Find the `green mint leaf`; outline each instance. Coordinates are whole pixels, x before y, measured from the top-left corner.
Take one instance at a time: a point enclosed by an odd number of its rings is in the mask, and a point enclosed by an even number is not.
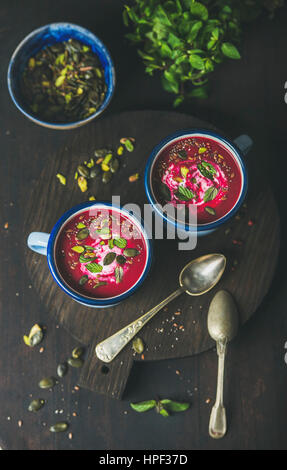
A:
[[[208,11],[206,7],[202,3],[198,2],[194,2],[190,4],[190,10],[192,14],[193,15],[198,17],[205,21],[208,19]]]
[[[190,63],[192,66],[193,67],[199,70],[203,70],[205,67],[204,61],[203,60],[200,56],[195,54],[191,54],[189,58]]]
[[[169,417],[170,416],[168,412],[165,408],[161,408],[159,412],[162,416],[167,417]]]
[[[203,99],[206,99],[208,96],[207,92],[206,87],[196,87],[190,92],[188,96],[191,97]]]
[[[204,198],[203,197],[204,202],[207,202],[212,200],[216,197],[218,193],[218,189],[216,187],[212,186],[205,191]]]
[[[92,273],[97,273],[102,271],[103,267],[97,263],[90,263],[85,266],[88,270],[89,271]]]
[[[177,191],[175,194],[178,199],[184,201],[188,201],[194,198],[195,196],[195,194],[189,189],[183,186],[179,186]]]
[[[165,71],[163,76],[161,78],[163,87],[166,91],[177,94],[179,91],[179,84],[176,78],[171,74],[167,71]]]
[[[161,195],[164,199],[164,201],[171,201],[171,193],[167,185],[161,182],[159,186],[159,190],[161,194]]]
[[[241,57],[241,56],[237,48],[233,44],[228,42],[224,42],[221,47],[222,53],[227,57],[233,59],[240,59]]]
[[[150,401],[145,401],[137,403],[130,403],[131,408],[136,411],[142,413],[140,412],[145,412],[152,409],[156,407],[156,401],[154,400],[148,400]]]
[[[118,247],[119,248],[123,249],[125,248],[127,244],[127,240],[123,238],[120,237],[118,238],[113,239],[113,241],[114,245]]]
[[[184,97],[183,95],[179,95],[173,102],[173,106],[176,107],[180,106],[183,102],[184,101]]]
[[[93,255],[95,254],[91,252],[90,251],[91,256],[89,257],[85,257],[85,256],[81,254],[79,258],[79,262],[81,263],[85,263],[94,261],[97,257]]]
[[[182,403],[167,399],[164,399],[159,402],[163,405],[165,405],[165,409],[166,408],[171,412],[179,412],[187,410],[190,406],[190,404],[188,403]]]

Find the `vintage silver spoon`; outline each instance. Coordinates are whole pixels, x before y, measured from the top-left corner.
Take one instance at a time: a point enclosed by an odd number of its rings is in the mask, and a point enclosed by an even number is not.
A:
[[[198,296],[207,292],[217,284],[223,274],[226,264],[226,259],[224,255],[220,254],[209,254],[200,257],[190,262],[184,267],[179,276],[179,281],[180,287],[168,297],[142,316],[100,343],[96,346],[95,351],[98,358],[104,362],[111,362],[127,344],[155,314],[159,311],[166,305],[184,292],[193,296]]]
[[[223,437],[226,433],[227,428],[226,417],[226,412],[223,403],[224,366],[227,343],[233,339],[236,336],[238,328],[238,312],[234,301],[231,295],[226,291],[222,290],[217,292],[210,304],[208,315],[208,330],[211,337],[216,341],[218,358],[218,369],[217,390],[216,401],[212,409],[209,425],[209,433],[212,438],[218,439]]]

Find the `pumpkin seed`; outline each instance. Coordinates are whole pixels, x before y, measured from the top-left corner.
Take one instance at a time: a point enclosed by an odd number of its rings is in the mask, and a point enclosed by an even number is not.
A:
[[[38,384],[41,389],[46,389],[53,388],[55,386],[56,382],[54,378],[55,377],[49,377],[42,379]]]
[[[82,176],[88,178],[90,176],[90,172],[89,172],[88,168],[83,165],[79,165],[77,168],[78,173]]]
[[[138,337],[133,340],[132,347],[135,352],[135,353],[139,354],[143,353],[144,349],[144,344],[142,339]]]
[[[68,370],[68,367],[66,363],[62,363],[58,365],[57,370],[57,375],[62,378],[63,377],[65,376]]]
[[[112,172],[110,171],[105,171],[102,176],[102,182],[106,184],[110,182],[112,178]]]
[[[115,276],[116,282],[117,284],[121,282],[123,277],[123,268],[119,266],[118,265],[115,269]]]
[[[77,359],[83,356],[84,352],[84,348],[80,347],[77,347],[73,349],[72,353],[72,357],[75,359]]]
[[[100,174],[101,172],[100,168],[97,166],[93,168],[90,171],[90,178],[94,178]]]
[[[216,215],[216,210],[215,212],[214,208],[207,206],[206,205],[205,210],[206,212],[212,215]]]
[[[171,201],[171,193],[167,185],[163,183],[162,182],[159,186],[159,189],[161,194],[165,201]]]
[[[39,344],[42,340],[44,335],[42,330],[40,326],[37,324],[35,324],[31,329],[29,335],[29,336],[24,335],[23,339],[24,339],[25,344],[31,347],[33,347]]]
[[[74,358],[72,357],[67,360],[69,361],[67,361],[70,366],[74,368],[81,368],[83,365],[83,360],[80,358]]]
[[[187,158],[187,154],[186,150],[182,149],[183,150],[179,150],[178,153],[179,158],[183,159],[181,160],[186,160]]]
[[[110,265],[114,261],[116,257],[116,253],[112,252],[111,252],[109,253],[105,256],[105,257],[103,261],[103,263],[105,266]]]
[[[76,239],[79,240],[83,240],[89,236],[89,230],[88,228],[84,228],[80,230],[79,230],[77,234],[76,235]]]
[[[112,173],[116,173],[118,171],[119,167],[119,160],[117,158],[113,158],[110,164],[110,170]]]
[[[121,265],[124,265],[126,262],[126,260],[124,256],[122,255],[118,255],[116,258],[116,262]]]
[[[93,287],[93,288],[97,288],[98,287],[107,285],[107,282],[101,281],[99,282],[97,282]]]
[[[35,399],[31,401],[28,407],[28,411],[32,412],[36,412],[40,410],[44,405],[45,404],[45,400],[41,399]]]
[[[53,433],[64,432],[68,429],[69,426],[68,423],[64,422],[59,422],[55,424],[51,426],[50,425],[49,431]]]
[[[38,330],[30,339],[30,343],[32,347],[33,347],[39,344],[42,340],[44,335],[43,334],[42,330]]]
[[[87,282],[89,278],[88,275],[83,275],[79,280],[79,285],[83,285]]]
[[[127,257],[134,257],[138,255],[139,253],[139,251],[137,249],[133,248],[129,248],[124,250],[123,255]]]

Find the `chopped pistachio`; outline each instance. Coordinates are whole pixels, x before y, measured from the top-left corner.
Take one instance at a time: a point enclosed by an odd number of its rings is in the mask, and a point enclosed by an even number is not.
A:
[[[130,182],[134,182],[138,180],[139,178],[139,173],[136,173],[132,175],[129,177],[129,180]]]
[[[66,177],[59,173],[55,176],[59,179],[59,180],[62,185],[66,185]]]
[[[82,192],[86,192],[88,188],[87,181],[85,177],[81,176],[78,179],[78,185],[80,189]]]
[[[120,146],[119,146],[117,150],[117,154],[120,156],[123,154],[124,148],[122,145]]]

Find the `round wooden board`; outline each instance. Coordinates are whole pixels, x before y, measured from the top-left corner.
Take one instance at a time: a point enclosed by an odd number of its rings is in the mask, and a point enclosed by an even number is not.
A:
[[[274,198],[268,185],[262,183],[263,176],[254,171],[257,156],[255,150],[247,157],[249,164],[249,191],[245,206],[238,217],[211,235],[199,238],[197,248],[192,251],[178,251],[178,240],[154,240],[154,261],[151,273],[140,289],[131,297],[116,307],[105,309],[94,309],[82,306],[65,295],[52,279],[45,258],[26,249],[25,253],[27,268],[33,284],[48,312],[77,339],[86,345],[90,345],[90,351],[81,374],[80,385],[117,398],[122,396],[133,361],[141,358],[133,356],[130,344],[105,370],[93,352],[95,345],[158,303],[176,289],[178,284],[178,275],[183,266],[192,259],[209,252],[220,252],[226,255],[228,262],[223,278],[214,290],[202,297],[193,297],[183,294],[155,317],[140,333],[146,345],[145,360],[155,360],[188,356],[202,352],[214,346],[207,332],[206,323],[208,309],[211,299],[218,290],[224,288],[233,294],[240,313],[241,323],[245,323],[256,310],[269,288],[275,268],[279,249],[279,218]],[[144,190],[143,176],[146,162],[151,150],[161,139],[177,130],[198,127],[210,129],[214,127],[191,116],[176,113],[151,111],[127,112],[101,119],[87,126],[67,134],[66,145],[51,154],[26,206],[24,231],[27,236],[32,231],[49,232],[63,212],[94,194],[98,200],[111,200],[111,195],[120,195],[122,204],[137,203],[142,207],[147,201]],[[122,167],[107,186],[97,179],[91,183],[89,193],[82,194],[74,181],[74,172],[78,164],[92,156],[95,149],[107,146],[117,147],[122,136],[131,136],[136,138],[136,150],[122,158]],[[129,183],[128,177],[135,172],[141,173],[140,181]],[[56,173],[67,175],[67,186],[60,185]],[[232,240],[241,240],[243,245],[234,244]],[[250,219],[254,220],[254,226],[247,225]],[[49,140],[44,145],[49,149]]]

